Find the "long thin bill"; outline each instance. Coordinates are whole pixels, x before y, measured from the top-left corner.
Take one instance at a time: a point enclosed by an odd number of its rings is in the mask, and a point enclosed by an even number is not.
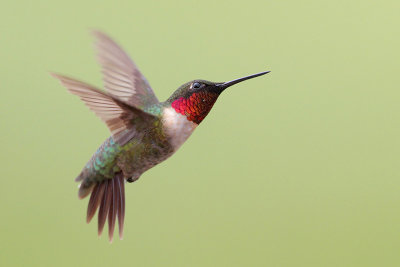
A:
[[[255,74],[251,75],[240,78],[230,81],[224,83],[219,86],[222,87],[224,89],[233,85],[249,79],[250,79],[264,75],[270,72],[271,71],[264,71],[266,72],[262,72]]]

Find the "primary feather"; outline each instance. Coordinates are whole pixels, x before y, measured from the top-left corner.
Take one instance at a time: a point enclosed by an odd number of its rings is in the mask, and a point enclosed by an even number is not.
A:
[[[105,34],[98,31],[92,31],[95,38],[95,45],[97,52],[97,57],[102,69],[105,90],[129,104],[143,109],[145,107],[159,103],[159,102],[152,89],[144,76],[143,76],[129,56],[123,51],[121,47]]]

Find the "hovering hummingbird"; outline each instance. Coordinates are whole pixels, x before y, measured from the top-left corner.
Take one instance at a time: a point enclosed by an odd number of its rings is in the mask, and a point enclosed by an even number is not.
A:
[[[104,85],[105,91],[100,90],[93,86],[62,75],[52,73],[71,93],[77,95],[101,120],[105,122],[111,132],[111,136],[100,146],[75,180],[80,183],[78,195],[81,200],[91,194],[87,211],[87,222],[89,223],[99,207],[98,218],[98,234],[101,235],[107,218],[110,243],[113,238],[113,234],[117,216],[119,227],[119,235],[122,240],[125,214],[125,182],[134,182],[147,170],[170,157],[187,139],[208,114],[219,96],[226,88],[243,81],[266,74],[270,71],[263,72],[226,82],[212,82],[204,80],[194,80],[181,85],[165,102],[159,102],[148,82],[138,69],[134,63],[123,49],[109,37],[102,32],[93,32],[98,59],[104,76]]]

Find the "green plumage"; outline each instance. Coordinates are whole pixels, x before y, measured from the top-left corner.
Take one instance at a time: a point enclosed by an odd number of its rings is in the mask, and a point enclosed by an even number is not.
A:
[[[138,179],[141,174],[150,168],[169,157],[174,152],[173,148],[169,142],[168,138],[162,128],[162,119],[161,114],[163,109],[167,104],[152,105],[145,110],[155,115],[157,119],[153,120],[151,124],[147,125],[130,140],[122,146],[116,142],[112,136],[106,139],[105,141],[97,150],[76,179],[76,181],[82,181],[79,194],[81,198],[85,197],[90,191],[92,186],[97,182],[101,182],[106,179],[112,179],[121,171],[128,181],[132,182]],[[124,134],[131,130],[125,130]]]

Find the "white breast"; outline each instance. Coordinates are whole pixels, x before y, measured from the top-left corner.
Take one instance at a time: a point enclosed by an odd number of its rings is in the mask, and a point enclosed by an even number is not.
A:
[[[192,133],[197,126],[198,125],[188,120],[186,116],[178,113],[171,107],[164,109],[163,116],[163,127],[165,132],[169,138],[174,150],[177,150],[187,139]]]

